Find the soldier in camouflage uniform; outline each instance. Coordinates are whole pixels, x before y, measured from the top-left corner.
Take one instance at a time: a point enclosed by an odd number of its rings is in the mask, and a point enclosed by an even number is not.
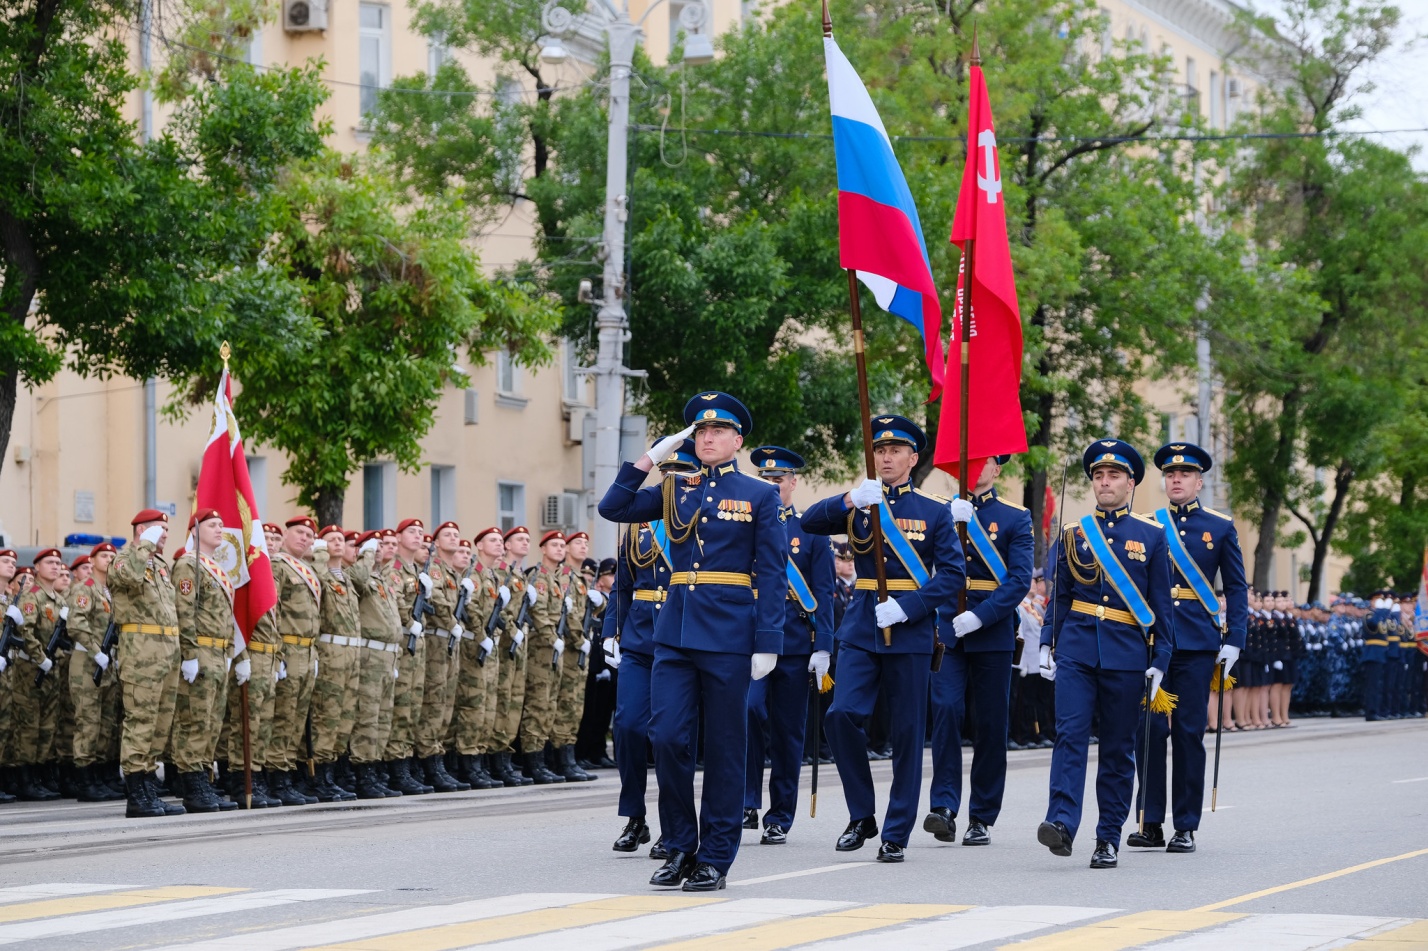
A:
[[[408,518],[399,523],[396,532],[397,551],[389,583],[396,589],[401,629],[398,671],[393,693],[392,727],[384,755],[389,775],[388,786],[408,796],[434,792],[433,788],[420,781],[421,770],[414,760],[416,723],[419,715],[424,690],[426,654],[425,624],[430,618],[413,619],[420,576],[430,556],[430,550],[424,542],[424,525],[420,519]]]
[[[135,539],[118,554],[108,574],[115,618],[119,631],[119,677],[122,687],[124,717],[120,754],[128,798],[127,817],[147,817],[184,814],[184,807],[164,802],[158,795],[156,769],[168,739],[176,701],[182,660],[171,568],[162,553],[167,537],[167,514],[151,509],[139,512],[132,521]]]
[[[11,678],[6,672],[12,664],[14,650],[10,649],[0,654],[0,803],[14,802],[16,797],[9,792],[15,784],[16,771],[10,758],[12,733],[11,714]],[[23,615],[16,609],[15,614],[19,615],[18,623],[8,613],[14,601],[10,590],[17,571],[17,553],[11,549],[0,549],[0,612],[6,613],[7,623],[14,625],[16,633],[23,622]]]
[[[531,603],[525,697],[520,724],[520,738],[524,762],[524,773],[538,784],[564,783],[564,777],[550,770],[546,763],[544,749],[553,736],[555,720],[555,704],[559,694],[565,641],[557,635],[562,614],[571,615],[562,562],[565,555],[564,533],[553,531],[545,534],[540,541],[541,564],[530,577],[526,594]]]
[[[465,632],[454,616],[462,572],[455,567],[460,549],[460,530],[456,523],[448,521],[441,524],[433,534],[437,553],[428,579],[420,579],[434,612],[427,633],[426,663],[421,707],[415,730],[416,755],[423,767],[425,782],[439,792],[461,791],[471,787],[448,773],[443,762],[445,738],[452,712],[458,666],[454,653],[448,646],[450,638],[463,639]]]
[[[54,628],[69,613],[64,597],[57,589],[63,564],[58,548],[39,551],[34,559],[35,579],[17,599],[17,613],[23,617],[23,623],[17,622],[22,646],[15,656],[19,662],[9,676],[11,683],[13,757],[19,768],[17,791],[19,798],[26,801],[49,801],[59,798],[58,790],[45,781],[45,763],[52,761],[45,751],[52,744],[58,723],[60,698],[57,686],[58,675],[51,673],[58,664],[44,654]],[[47,675],[37,685],[37,672]]]
[[[89,576],[73,586],[69,599],[69,634],[74,646],[69,672],[69,695],[74,711],[75,727],[72,744],[73,760],[77,775],[78,799],[84,802],[110,801],[125,798],[108,785],[108,779],[117,778],[117,766],[111,773],[104,762],[118,718],[118,689],[116,677],[110,670],[114,658],[100,649],[113,617],[112,601],[108,587],[108,572],[117,552],[114,546],[106,542],[95,546],[88,557]],[[96,670],[102,674],[98,684],[93,680]]]
[[[345,752],[356,717],[357,689],[361,666],[360,627],[360,608],[355,582],[348,578],[344,568],[345,534],[340,526],[330,525],[321,529],[314,553],[315,566],[322,585],[320,604],[320,633],[316,649],[316,671],[311,706],[311,733],[316,774],[313,790],[320,802],[349,801],[357,797],[334,781],[334,764]]]
[[[568,536],[562,574],[570,603],[566,648],[562,656],[562,670],[558,697],[555,702],[555,718],[552,730],[552,743],[555,749],[556,771],[568,782],[594,781],[597,777],[581,768],[576,761],[574,747],[585,702],[588,665],[595,625],[593,612],[603,601],[603,595],[593,591],[582,570],[589,550],[589,535],[583,531]]]
[[[277,666],[272,733],[264,764],[272,794],[285,805],[298,805],[316,802],[317,798],[298,788],[298,762],[307,760],[304,737],[311,703],[317,664],[317,655],[314,645],[319,634],[321,582],[315,569],[303,559],[310,554],[316,534],[316,522],[310,517],[300,516],[287,520],[281,548],[273,558],[273,571],[277,592],[276,623],[284,647]]]
[[[215,508],[195,511],[192,527],[195,549],[176,559],[172,576],[178,596],[176,603],[182,658],[170,746],[178,773],[178,789],[189,812],[213,812],[237,809],[237,803],[220,800],[208,781],[207,770],[214,758],[225,708],[234,629],[233,584],[226,571],[211,557],[223,542],[221,514]]]
[[[462,540],[462,547],[468,561],[462,586],[469,591],[464,616],[460,620],[469,635],[461,641],[456,693],[449,744],[457,756],[456,778],[478,789],[496,788],[504,784],[489,774],[484,761],[489,735],[482,731],[488,708],[494,713],[494,695],[499,673],[498,629],[487,634],[488,622],[500,609],[500,583],[492,567],[498,558],[501,548],[499,529],[491,527],[478,534],[474,544]],[[480,549],[472,561],[471,556],[473,547]]]
[[[402,631],[398,615],[400,602],[397,590],[391,584],[389,571],[396,554],[395,532],[369,531],[358,538],[358,558],[348,572],[358,594],[361,639],[356,718],[351,737],[351,758],[357,778],[356,795],[363,799],[400,797],[403,793],[386,785],[377,772],[391,731],[394,680],[398,672],[399,637]]]
[[[495,703],[489,743],[492,754],[492,775],[507,787],[530,785],[534,783],[512,763],[513,743],[517,737],[524,700],[527,649],[524,644],[528,625],[527,575],[521,564],[529,553],[530,533],[524,526],[514,526],[502,535],[504,557],[495,567],[495,572],[511,595],[501,610],[506,627],[497,679]],[[520,623],[525,612],[525,624]]]

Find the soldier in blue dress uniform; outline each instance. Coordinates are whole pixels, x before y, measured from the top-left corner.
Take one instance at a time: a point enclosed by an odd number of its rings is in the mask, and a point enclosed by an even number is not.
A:
[[[784,844],[795,816],[812,675],[820,686],[829,669],[833,637],[834,567],[832,550],[826,537],[807,532],[791,500],[805,462],[801,456],[783,447],[765,446],[753,450],[750,458],[760,477],[777,487],[781,502],[780,517],[788,534],[787,598],[782,649],[776,666],[769,676],[751,684],[748,700],[748,744],[745,797],[744,828],[758,829],[766,748],[770,763],[768,812],[764,814],[761,844]]]
[[[1000,497],[994,484],[1009,455],[988,459],[969,498],[954,499],[949,506],[955,522],[968,524],[969,544],[966,552],[967,596],[965,612],[957,613],[955,601],[939,611],[939,633],[954,636],[939,670],[931,677],[933,775],[930,793],[931,808],[922,825],[940,841],[954,842],[962,791],[962,731],[967,695],[971,690],[975,726],[967,828],[962,845],[974,846],[990,844],[989,829],[999,816],[1005,785],[1011,679],[1019,619],[1017,609],[1031,587],[1035,547],[1031,516],[1025,508]]]
[[[1135,848],[1163,848],[1172,853],[1193,853],[1203,804],[1206,757],[1204,743],[1213,673],[1221,662],[1228,676],[1245,645],[1248,610],[1248,589],[1242,553],[1233,519],[1203,505],[1197,498],[1213,462],[1210,453],[1191,443],[1172,443],[1159,448],[1152,461],[1161,470],[1169,506],[1156,512],[1153,519],[1161,525],[1171,563],[1174,651],[1162,688],[1177,698],[1174,717],[1150,712],[1149,760],[1140,768],[1146,827],[1128,835],[1127,846]],[[1171,802],[1174,834],[1167,845],[1162,828],[1166,811],[1166,739],[1170,741],[1172,764]],[[1223,606],[1213,583],[1218,573],[1221,579]],[[1136,750],[1145,749],[1138,736]]]
[[[1040,662],[1044,675],[1056,679],[1056,738],[1051,767],[1049,807],[1037,839],[1056,855],[1069,856],[1080,823],[1092,722],[1095,717],[1099,736],[1097,788],[1098,822],[1091,868],[1116,868],[1122,827],[1130,811],[1136,768],[1135,740],[1147,683],[1154,706],[1174,647],[1169,555],[1162,527],[1154,520],[1131,512],[1133,489],[1144,477],[1144,461],[1135,449],[1120,439],[1103,439],[1086,448],[1082,465],[1093,486],[1097,506],[1094,513],[1067,527],[1059,542],[1046,621],[1041,633]]]
[[[612,732],[621,787],[618,814],[629,820],[612,847],[617,852],[633,852],[650,840],[645,803],[648,773],[647,750],[650,716],[650,674],[653,662],[655,622],[666,598],[672,569],[665,543],[659,541],[663,534],[662,522],[632,525],[620,541],[612,609],[605,612],[602,633],[602,646],[607,665],[618,670]],[[658,466],[662,476],[699,468],[692,440],[687,439]],[[651,857],[665,858],[661,841],[651,848]]]
[[[886,415],[873,418],[874,457],[879,479],[868,479],[851,491],[815,503],[802,515],[803,530],[818,534],[847,534],[855,555],[858,576],[853,598],[838,629],[838,678],[826,725],[851,819],[836,845],[838,851],[854,851],[879,832],[865,729],[884,683],[887,687],[893,776],[878,861],[902,863],[918,811],[931,658],[936,640],[936,612],[954,598],[964,583],[963,555],[946,501],[913,488],[909,476],[927,442],[921,429],[903,416]],[[874,551],[869,507],[881,507],[884,550]],[[884,561],[890,598],[877,603],[875,557]]]
[[[735,457],[752,428],[751,414],[735,397],[713,391],[698,394],[684,407],[688,429],[663,440],[637,462],[624,464],[599,505],[599,514],[610,521],[635,523],[663,519],[671,560],[671,587],[655,622],[651,688],[650,736],[655,756],[661,831],[668,858],[651,879],[651,885],[705,892],[724,888],[741,836],[749,685],[772,672],[783,644],[788,538],[779,517],[780,501],[776,488],[740,470]],[[646,474],[692,434],[701,467],[696,472],[668,477],[658,486],[641,488]],[[697,813],[694,799],[695,747],[702,703],[705,768],[701,809]]]

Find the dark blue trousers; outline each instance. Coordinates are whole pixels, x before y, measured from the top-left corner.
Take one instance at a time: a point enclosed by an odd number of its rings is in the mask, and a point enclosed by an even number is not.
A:
[[[876,801],[867,750],[866,726],[877,702],[880,683],[886,683],[889,712],[888,733],[892,748],[893,779],[887,811],[881,830],[881,839],[906,847],[918,817],[927,703],[930,656],[926,654],[875,654],[843,643],[839,647],[838,672],[833,701],[824,724],[834,756],[851,820],[875,817]]]
[[[1175,651],[1161,688],[1178,697],[1173,717],[1157,714],[1150,717],[1151,730],[1148,761],[1141,770],[1141,796],[1145,797],[1145,821],[1153,823],[1164,823],[1166,811],[1166,739],[1170,741],[1172,765],[1171,778],[1171,813],[1174,830],[1198,831],[1202,812],[1206,765],[1204,734],[1207,725],[1211,683],[1217,651]],[[1144,716],[1137,734],[1135,750],[1144,750]]]
[[[1145,684],[1144,671],[1107,670],[1067,660],[1056,666],[1056,739],[1050,772],[1050,797],[1046,820],[1063,822],[1074,839],[1080,824],[1093,716],[1097,719],[1099,741],[1096,792],[1099,815],[1095,837],[1119,846],[1122,828],[1129,814],[1135,779],[1135,742]]]
[[[970,688],[974,710],[973,758],[970,777],[969,817],[993,826],[999,814],[1005,786],[1012,651],[967,652],[958,645],[946,651],[940,671],[931,675],[933,777],[930,792],[930,806],[949,808],[955,816],[959,814],[962,789],[962,731],[967,693]]]
[[[1401,713],[1400,688],[1402,677],[1402,662],[1397,655],[1401,649],[1391,644],[1384,664],[1383,691],[1380,716],[1395,716]]]
[[[750,655],[696,650],[657,645],[651,673],[651,709],[650,734],[655,756],[661,834],[668,850],[690,853],[726,874],[734,861],[741,839],[747,720],[747,696],[751,680]],[[693,792],[700,707],[703,703],[704,781],[700,808],[697,814]]]
[[[1379,660],[1366,660],[1361,663],[1362,679],[1362,694],[1365,718],[1377,718],[1383,716],[1382,698],[1385,664]]]
[[[616,704],[613,719],[612,735],[620,782],[619,815],[625,817],[644,817],[646,813],[645,799],[647,787],[647,747],[651,714],[651,670],[654,658],[650,655],[636,652],[622,652],[616,687]]]
[[[774,670],[765,679],[751,683],[748,696],[748,732],[746,778],[744,807],[759,809],[762,805],[763,767],[766,745],[770,761],[769,796],[770,808],[763,818],[763,825],[776,824],[787,830],[791,828],[796,811],[811,682],[808,670],[809,655],[781,655]]]

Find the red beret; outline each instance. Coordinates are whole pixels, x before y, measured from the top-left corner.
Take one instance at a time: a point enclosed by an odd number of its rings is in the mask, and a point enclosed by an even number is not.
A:
[[[395,538],[399,534],[397,530],[389,528],[381,529],[379,534],[381,538]]]
[[[69,566],[71,571],[75,570],[79,567],[90,563],[90,555],[80,555]]]
[[[368,530],[358,535],[354,532],[349,534],[357,535],[356,540],[359,546],[374,538],[381,536],[383,530]]]
[[[425,530],[424,522],[418,518],[408,518],[401,521],[398,525],[396,530],[399,534],[403,532],[408,528],[412,526],[416,526]]]
[[[48,548],[38,552],[34,557],[33,564],[37,566],[42,560],[52,556],[59,559],[63,559],[59,548]]]
[[[93,547],[89,557],[92,558],[102,552],[117,553],[115,546],[108,542],[101,542]],[[0,552],[1,555],[5,552]]]
[[[564,533],[558,530],[552,530],[543,535],[538,545],[542,547],[549,542],[555,540],[565,540]]]
[[[262,529],[264,533],[272,533],[281,535],[283,532],[283,528],[274,523],[262,523]]]
[[[517,534],[523,534],[530,535],[529,528],[519,525],[513,527],[505,532],[503,535],[503,539],[508,541],[513,536]]]
[[[462,548],[471,549],[473,543],[463,538],[458,541],[458,547]]]
[[[143,524],[157,522],[168,524],[168,515],[160,510],[154,509],[144,509],[135,515],[131,522],[131,526],[137,526]]]
[[[423,543],[427,545],[431,545],[433,541],[433,536],[430,534],[423,534]]]
[[[361,540],[362,533],[354,530],[349,530],[344,533],[344,539],[349,542]]]
[[[331,524],[321,528],[317,534],[320,536],[325,536],[334,533],[343,534],[343,530],[340,525]]]
[[[17,554],[15,550],[6,548],[7,549],[0,549],[0,557],[4,557],[7,556],[13,559],[17,559]]]
[[[576,540],[577,539],[584,539],[588,541],[590,540],[590,536],[585,531],[579,531],[567,536],[566,538],[567,542]]]
[[[17,577],[21,575],[34,575],[34,568],[31,566],[24,566],[17,569]]]
[[[495,534],[500,535],[500,529],[492,525],[491,527],[486,528],[477,533],[473,540],[473,544],[479,544],[482,539],[489,535]]]
[[[460,530],[458,525],[456,522],[448,520],[438,525],[432,533],[433,537],[448,528],[455,530],[459,536]]]
[[[316,520],[309,516],[296,516],[284,522],[287,528],[300,527],[306,527],[316,533],[317,527]]]
[[[215,508],[207,507],[197,510],[194,514],[194,524],[213,518],[222,518],[221,513]]]

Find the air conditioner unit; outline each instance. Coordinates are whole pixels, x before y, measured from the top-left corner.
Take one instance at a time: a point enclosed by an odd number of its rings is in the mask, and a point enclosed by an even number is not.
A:
[[[542,509],[542,527],[546,529],[574,528],[579,520],[580,494],[572,492],[546,495]]]
[[[283,11],[283,22],[285,31],[294,33],[326,30],[328,23],[328,11],[327,0],[284,0]]]

